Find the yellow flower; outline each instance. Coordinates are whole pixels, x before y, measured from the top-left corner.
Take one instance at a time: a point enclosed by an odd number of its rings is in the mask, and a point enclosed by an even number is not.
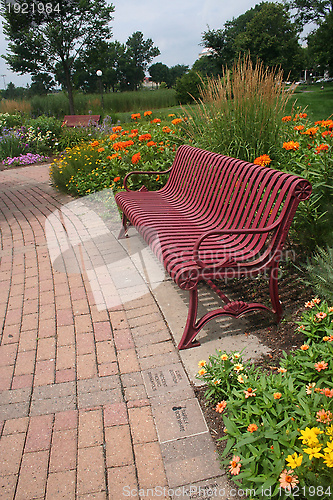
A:
[[[329,441],[331,442],[327,442],[327,446],[323,451],[329,454],[332,454],[333,452],[333,441]]]
[[[306,444],[311,447],[316,446],[319,442],[317,436],[318,435],[323,433],[318,427],[308,428],[307,426],[305,430],[301,430],[301,435],[298,439],[302,439],[302,444]]]
[[[278,400],[279,399],[283,396],[282,395],[280,392],[277,392],[273,394],[274,399]]]
[[[324,460],[323,460],[324,462],[327,466],[328,467],[332,468],[333,466],[333,455],[332,453],[324,456]]]
[[[201,360],[200,362],[199,360],[198,366],[200,367],[204,367],[206,365],[206,361],[205,360]]]
[[[228,360],[228,355],[226,354],[222,354],[221,356],[221,360],[224,361]]]
[[[302,461],[303,455],[299,455],[299,457],[296,452],[294,454],[290,455],[286,458],[287,463],[288,461],[288,466],[294,469],[299,466],[301,465]]]
[[[304,448],[303,451],[309,455],[309,459],[312,460],[312,458],[320,458],[325,456],[321,453],[320,454],[321,448],[322,448],[320,444],[319,446],[308,448]]]
[[[207,371],[203,368],[198,371],[199,376],[201,376],[205,374],[206,372]]]

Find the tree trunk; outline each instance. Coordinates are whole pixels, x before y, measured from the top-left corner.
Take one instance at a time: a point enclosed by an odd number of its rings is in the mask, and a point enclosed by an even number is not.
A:
[[[75,115],[74,101],[73,92],[70,74],[70,70],[69,69],[66,61],[63,61],[63,67],[65,75],[67,91],[68,93],[69,103],[69,107],[70,115]]]

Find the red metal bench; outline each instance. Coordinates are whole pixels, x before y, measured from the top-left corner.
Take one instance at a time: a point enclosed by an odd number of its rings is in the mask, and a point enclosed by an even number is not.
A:
[[[178,347],[182,349],[200,345],[194,339],[201,328],[214,317],[225,315],[237,318],[252,310],[271,310],[280,322],[283,313],[278,293],[278,266],[283,245],[299,202],[308,199],[311,193],[311,184],[306,180],[290,174],[209,152],[183,144],[178,150],[172,166],[168,171],[169,177],[165,186],[159,191],[149,191],[144,187],[137,191],[131,191],[127,186],[128,178],[137,172],[132,172],[124,178],[125,191],[116,194],[116,201],[123,213],[123,227],[118,238],[125,237],[129,224],[133,224],[153,251],[177,285],[190,293],[188,318],[183,335]],[[261,303],[247,303],[243,301],[232,301],[219,290],[213,280],[222,280],[256,275],[264,272],[269,275],[269,287],[272,309]],[[207,313],[197,321],[198,285],[200,281],[206,281],[225,303],[223,307]],[[162,172],[140,172],[140,174],[155,175]]]
[[[100,115],[66,115],[63,122],[62,126],[71,127],[86,127],[92,125],[96,125],[98,124],[100,119]]]

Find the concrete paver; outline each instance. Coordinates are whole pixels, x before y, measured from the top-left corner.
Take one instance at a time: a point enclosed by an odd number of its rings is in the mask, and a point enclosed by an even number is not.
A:
[[[244,323],[225,323],[230,335],[221,336],[221,324],[201,333],[202,347],[179,353],[176,347],[186,318],[186,297],[167,277],[156,260],[135,235],[121,242],[117,240],[118,222],[103,219],[99,210],[104,207],[99,194],[83,200],[75,200],[56,191],[50,186],[47,166],[30,166],[0,172],[0,226],[1,230],[0,271],[0,497],[5,500],[109,499],[116,500],[127,497],[148,498],[204,498],[209,488],[219,488],[221,498],[227,499],[231,486],[218,464],[216,450],[193,390],[198,360],[211,353],[232,335],[233,346],[239,347]],[[253,338],[250,343],[258,352],[263,348]],[[205,291],[205,303],[213,300]]]

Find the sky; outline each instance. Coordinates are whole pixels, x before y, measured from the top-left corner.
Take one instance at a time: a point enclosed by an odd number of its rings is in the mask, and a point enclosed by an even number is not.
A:
[[[152,39],[155,46],[159,48],[161,55],[153,59],[152,63],[161,62],[170,67],[179,64],[192,66],[203,48],[200,44],[203,32],[209,28],[214,29],[222,28],[225,22],[237,17],[258,4],[262,0],[240,0],[234,1],[224,0],[112,0],[115,10],[112,23],[113,41],[125,42],[135,31],[141,31],[145,39]],[[21,76],[11,72],[2,58],[0,58],[0,89],[6,88],[9,82],[13,82],[17,86],[26,86],[30,81],[30,75]],[[0,43],[0,54],[6,54],[8,43],[5,39],[1,26]]]

